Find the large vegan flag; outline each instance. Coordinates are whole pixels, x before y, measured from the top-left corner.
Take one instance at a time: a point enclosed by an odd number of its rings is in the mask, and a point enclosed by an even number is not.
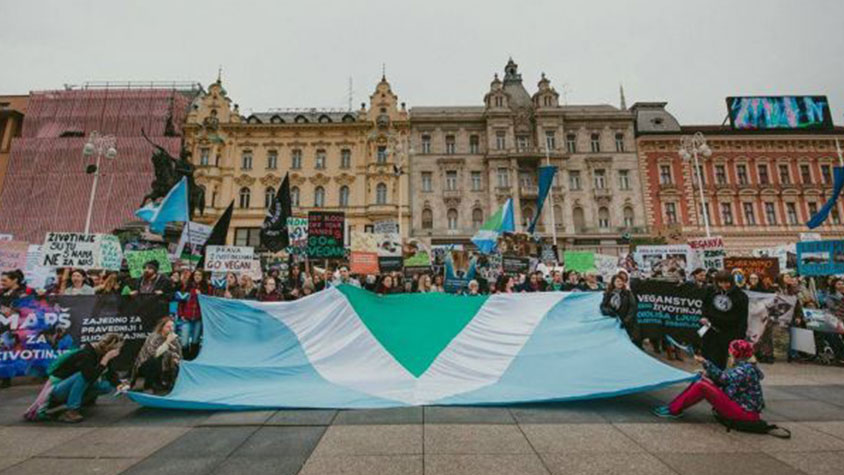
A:
[[[163,235],[167,222],[189,222],[188,191],[187,177],[183,177],[167,194],[162,201],[158,204],[151,202],[136,211],[135,215],[141,219],[149,223],[149,228],[151,232]]]
[[[501,208],[485,222],[483,224],[478,232],[472,237],[472,241],[482,253],[492,253],[496,248],[499,235],[503,232],[515,232],[515,225],[513,212],[512,199],[508,199]]]
[[[286,173],[280,188],[274,197],[268,210],[262,227],[260,233],[260,241],[262,245],[273,252],[277,252],[285,248],[289,245],[289,238],[287,224],[287,218],[292,216],[290,193],[289,178]]]
[[[196,360],[182,362],[173,391],[164,397],[132,392],[129,397],[146,406],[187,409],[241,409],[298,407],[321,408],[371,408],[439,404],[446,405],[495,404],[599,398],[655,389],[666,385],[693,380],[696,376],[653,359],[634,345],[616,319],[602,316],[598,310],[602,294],[554,292],[467,297],[434,293],[379,296],[361,289],[345,285],[330,288],[294,302],[267,303],[200,296],[203,318],[203,346]]]
[[[537,208],[536,213],[529,225],[527,232],[533,234],[542,212],[543,206],[553,182],[554,177],[557,171],[557,166],[541,166],[539,170]]]
[[[807,225],[811,230],[821,225],[827,218],[832,209],[835,207],[844,186],[844,167],[834,167],[833,172],[834,188],[831,196],[829,199],[807,223]]]

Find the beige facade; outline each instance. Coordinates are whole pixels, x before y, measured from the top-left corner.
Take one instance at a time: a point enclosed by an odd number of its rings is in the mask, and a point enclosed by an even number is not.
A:
[[[552,190],[553,208],[547,200],[537,230],[541,235],[552,235],[550,208],[553,212],[558,245],[568,248],[589,248],[607,252],[619,251],[623,234],[638,235],[646,232],[635,143],[633,115],[623,106],[597,105],[576,106],[560,105],[558,95],[543,74],[535,94],[530,95],[524,87],[516,64],[512,60],[506,65],[503,82],[496,74],[481,106],[412,107],[410,118],[414,154],[411,159],[412,235],[436,243],[467,242],[486,219],[508,198],[513,197],[517,228],[525,228],[535,212],[538,190],[537,175],[539,166],[549,163],[559,168]]]
[[[402,208],[401,230],[405,236],[409,218],[407,176],[395,173],[407,160],[409,124],[408,113],[383,77],[370,98],[369,106],[362,104],[359,111],[335,111],[311,109],[270,111],[242,117],[218,79],[193,105],[185,129],[186,141],[197,166],[196,181],[206,189],[206,211],[203,221],[214,222],[233,200],[235,204],[228,240],[230,244],[258,246],[260,229],[269,203],[285,174],[289,173],[294,215],[306,217],[309,210],[332,210],[346,212],[347,231],[362,231],[377,221],[399,219],[399,204]]]

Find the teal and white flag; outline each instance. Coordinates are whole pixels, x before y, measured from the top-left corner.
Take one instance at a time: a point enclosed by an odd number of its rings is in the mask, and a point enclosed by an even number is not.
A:
[[[167,194],[159,204],[152,202],[135,211],[135,215],[141,219],[149,223],[149,228],[151,232],[163,235],[167,222],[184,222],[189,221],[188,198],[188,189],[187,178],[183,177]]]
[[[481,296],[458,296],[435,293],[379,296],[365,290],[345,285],[332,287],[294,302],[267,303],[200,296],[203,322],[203,346],[196,360],[182,362],[173,391],[165,396],[129,392],[132,399],[146,406],[202,410],[300,407],[305,408],[371,408],[424,405],[496,404],[583,399],[615,396],[693,380],[697,376],[664,364],[646,354],[632,343],[617,319],[602,316],[598,309],[603,294],[554,292]]]
[[[476,234],[471,239],[481,252],[486,254],[493,252],[496,248],[499,235],[503,232],[515,232],[515,225],[512,202],[512,199],[508,199],[501,208],[484,223]]]

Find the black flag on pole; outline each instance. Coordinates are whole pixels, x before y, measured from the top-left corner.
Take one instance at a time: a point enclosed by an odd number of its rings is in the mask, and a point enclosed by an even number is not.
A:
[[[292,216],[290,193],[289,178],[286,174],[278,191],[272,201],[269,208],[260,233],[260,241],[262,246],[272,252],[277,252],[285,248],[289,245],[289,239],[287,227],[287,218]]]
[[[214,225],[208,239],[206,241],[200,260],[197,265],[197,269],[202,269],[204,266],[205,253],[208,245],[217,245],[219,246],[226,245],[226,240],[233,212],[234,201],[232,201],[224,213],[220,217]]]

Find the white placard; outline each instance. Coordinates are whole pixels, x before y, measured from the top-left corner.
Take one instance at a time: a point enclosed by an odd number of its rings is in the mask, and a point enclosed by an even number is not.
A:
[[[239,273],[250,272],[252,268],[254,259],[254,248],[249,246],[213,246],[206,246],[205,270],[213,272],[232,272]]]

